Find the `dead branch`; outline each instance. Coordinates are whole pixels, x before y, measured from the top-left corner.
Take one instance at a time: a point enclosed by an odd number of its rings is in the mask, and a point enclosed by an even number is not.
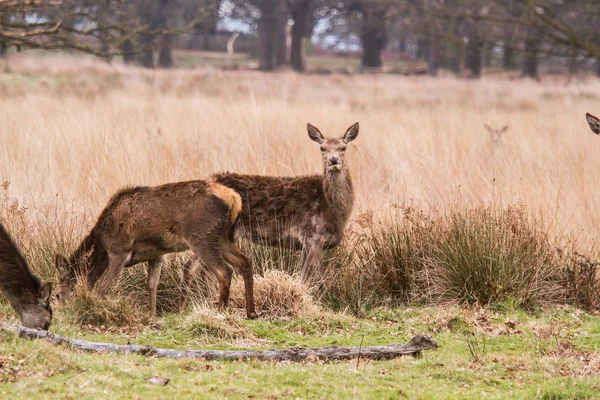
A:
[[[20,32],[0,32],[0,37],[11,39],[16,39],[29,37],[33,36],[37,36],[54,33],[62,26],[62,22],[57,22],[55,25],[49,28],[41,28],[33,30]]]
[[[66,345],[78,350],[102,353],[123,353],[128,354],[135,353],[149,356],[175,358],[199,358],[209,360],[246,360],[250,359],[286,361],[300,361],[312,358],[324,360],[339,360],[352,359],[358,357],[377,360],[395,358],[407,355],[418,356],[424,350],[438,349],[438,345],[435,341],[426,335],[420,334],[412,338],[408,343],[377,346],[350,347],[332,346],[317,348],[295,347],[279,350],[275,349],[263,350],[178,350],[157,348],[149,346],[131,345],[121,345],[109,343],[101,343],[63,337],[51,332],[35,330],[16,325],[0,322],[0,329],[17,333],[22,337],[33,339],[45,339],[56,345]]]

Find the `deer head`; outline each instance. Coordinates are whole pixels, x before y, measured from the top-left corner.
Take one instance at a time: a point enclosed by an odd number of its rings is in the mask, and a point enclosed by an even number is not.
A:
[[[51,283],[46,283],[40,286],[37,296],[36,303],[32,304],[23,304],[18,311],[21,319],[22,325],[26,327],[41,330],[48,330],[52,319],[52,310],[50,306],[51,288]]]
[[[359,125],[358,122],[348,128],[344,135],[339,138],[325,138],[319,129],[309,123],[307,124],[308,134],[310,139],[320,144],[320,148],[324,164],[325,174],[337,174],[345,169],[345,152],[348,143],[356,139],[359,132]]]
[[[586,113],[586,118],[589,125],[592,131],[596,134],[600,134],[600,119],[599,119],[593,115],[592,114]]]

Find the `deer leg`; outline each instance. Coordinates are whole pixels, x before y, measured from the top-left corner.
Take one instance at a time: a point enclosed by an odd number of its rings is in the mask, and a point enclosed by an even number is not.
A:
[[[227,263],[235,267],[241,274],[244,280],[247,317],[249,319],[254,319],[258,317],[255,308],[253,292],[253,273],[250,261],[234,244],[228,241],[224,241],[222,244],[222,249],[223,257]]]
[[[159,282],[162,264],[163,264],[163,260],[161,256],[156,258],[148,261],[148,269],[147,284],[149,292],[150,300],[150,309],[152,318],[157,316],[156,308],[157,288]]]
[[[215,265],[211,268],[213,272],[216,276],[219,283],[219,299],[218,308],[222,310],[228,307],[231,281],[233,273],[233,269],[227,264],[222,260],[221,262]]]
[[[186,262],[183,268],[183,275],[180,287],[179,304],[179,311],[182,312],[187,308],[188,297],[192,278],[195,274],[198,268],[200,261],[198,257],[194,256]]]
[[[220,244],[218,240],[207,240],[203,241],[196,241],[187,246],[195,253],[195,257],[199,259],[206,268],[213,272],[219,283],[219,309],[222,309],[228,306],[229,295],[229,291],[232,275],[232,268],[226,263],[221,255]]]
[[[323,258],[323,246],[321,241],[315,240],[310,240],[305,242],[301,254],[301,277],[303,281],[307,283],[316,282],[320,276],[320,268]]]
[[[132,254],[131,252],[127,253],[120,254],[112,253],[109,254],[109,265],[107,270],[101,279],[98,288],[98,292],[101,296],[107,293],[113,280],[118,277],[131,258]]]

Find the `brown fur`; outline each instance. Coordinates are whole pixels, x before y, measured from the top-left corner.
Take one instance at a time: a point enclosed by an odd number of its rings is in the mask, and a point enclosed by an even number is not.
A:
[[[98,290],[102,294],[107,292],[112,282],[123,269],[145,261],[149,262],[148,283],[152,315],[156,315],[156,288],[158,284],[163,254],[191,249],[198,260],[215,273],[220,283],[220,307],[227,307],[232,270],[228,263],[236,267],[243,275],[246,286],[247,314],[251,318],[256,317],[253,298],[252,269],[248,260],[226,236],[239,214],[241,199],[234,191],[217,184],[201,180],[166,184],[153,187],[137,187],[124,189],[113,196],[90,233],[68,261],[58,254],[56,260],[60,278],[59,297],[67,295],[73,288],[77,274],[87,274],[89,284],[94,285],[104,273],[98,284]],[[187,304],[187,285],[190,279],[183,279],[180,297],[180,308],[184,309]]]
[[[51,283],[42,285],[40,279],[31,273],[27,263],[3,225],[0,222],[0,290],[8,299],[11,305],[19,315],[22,325],[30,328],[47,330],[52,320],[52,310],[49,303],[51,291]]]
[[[358,124],[352,125],[342,138],[326,138],[313,126],[308,124],[309,137],[320,144],[323,158],[324,171],[323,175],[291,177],[277,177],[239,174],[226,172],[213,175],[215,181],[236,191],[242,198],[242,210],[236,227],[239,231],[238,236],[244,236],[256,242],[273,246],[281,246],[302,251],[302,272],[305,280],[315,274],[321,262],[323,250],[337,246],[343,238],[344,230],[352,210],[354,199],[353,187],[350,173],[344,158],[347,143],[355,139],[358,134]]]

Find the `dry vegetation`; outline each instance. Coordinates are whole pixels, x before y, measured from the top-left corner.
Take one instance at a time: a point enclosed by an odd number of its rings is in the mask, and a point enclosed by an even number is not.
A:
[[[17,237],[36,271],[48,279],[53,276],[52,255],[56,250],[68,254],[88,230],[112,193],[128,184],[147,185],[206,177],[212,173],[225,170],[260,174],[289,175],[317,173],[321,170],[318,148],[307,137],[305,126],[310,121],[328,135],[341,134],[349,124],[360,120],[361,132],[348,154],[357,193],[355,213],[344,245],[330,254],[323,287],[307,290],[328,304],[360,313],[367,306],[433,299],[487,303],[512,299],[524,307],[540,303],[572,301],[594,308],[598,307],[597,269],[593,261],[600,227],[600,140],[589,131],[584,116],[586,111],[597,112],[600,82],[594,78],[547,79],[542,82],[488,78],[477,81],[400,77],[389,75],[357,76],[302,76],[290,73],[226,72],[211,70],[144,71],[85,59],[22,56],[10,59],[10,72],[0,75],[0,180],[3,184],[1,217]],[[284,252],[245,245],[244,250],[254,258],[256,271],[273,281],[256,285],[266,314],[279,316],[312,307],[294,280],[270,270],[294,272],[297,258]],[[174,311],[180,261],[177,257],[163,274],[160,303],[163,311]],[[136,267],[127,273],[116,291],[134,296],[145,305],[144,270]],[[108,315],[79,315],[80,323],[127,323],[112,320]],[[283,312],[268,302],[279,290],[299,301],[282,302]],[[84,290],[79,297],[86,311],[100,300]],[[128,298],[108,306],[115,310],[132,305]],[[200,298],[210,295],[210,285],[199,284]],[[573,263],[573,248],[588,256]],[[495,134],[504,126],[509,127],[503,135]]]
[[[344,242],[327,255],[320,284],[308,288],[297,279],[299,254],[242,242],[243,251],[253,259],[258,320],[245,320],[242,283],[238,276],[232,286],[230,312],[216,311],[216,285],[210,274],[194,281],[194,308],[182,315],[176,314],[181,267],[188,254],[168,257],[158,290],[159,319],[149,317],[145,267],[128,268],[104,299],[80,284],[73,302],[55,307],[53,330],[61,335],[102,342],[147,344],[156,347],[217,349],[376,344],[406,341],[419,332],[433,336],[441,347],[419,359],[325,363],[321,359],[301,364],[246,362],[204,362],[123,355],[87,354],[0,331],[0,397],[13,398],[204,397],[313,398],[593,398],[597,394],[600,291],[597,238],[600,226],[600,139],[590,132],[583,114],[598,111],[600,83],[597,79],[527,81],[492,78],[474,81],[389,76],[301,76],[289,73],[224,72],[207,69],[151,72],[84,59],[38,55],[11,57],[8,73],[0,73],[0,214],[38,275],[54,279],[53,252],[70,253],[89,229],[113,192],[123,186],[202,178],[221,170],[283,175],[318,173],[321,167],[318,147],[306,137],[305,122],[316,124],[325,134],[338,134],[358,120],[362,131],[348,151],[358,199]],[[0,296],[0,319],[16,321],[15,314]],[[151,385],[148,376],[170,377],[169,386]]]

